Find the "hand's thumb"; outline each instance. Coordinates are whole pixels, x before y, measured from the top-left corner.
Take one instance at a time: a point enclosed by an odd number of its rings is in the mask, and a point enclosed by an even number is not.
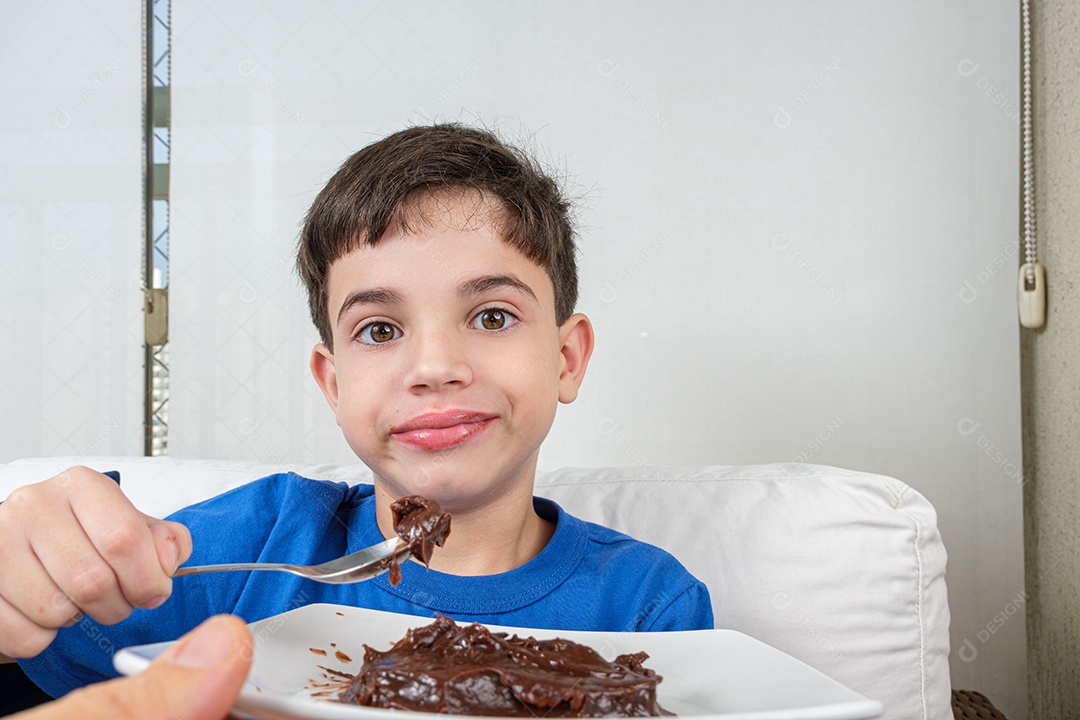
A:
[[[60,700],[27,713],[25,720],[59,720],[63,718],[85,718],[89,720],[174,720],[179,717],[194,720],[219,720],[227,715],[249,670],[252,658],[252,638],[243,621],[233,616],[217,616],[205,622],[180,640],[139,675],[98,684],[72,693]]]
[[[189,557],[192,551],[192,540],[189,530],[183,525],[177,522],[161,520],[146,515],[147,523],[154,540],[160,564],[164,573],[171,577],[178,566],[185,562]]]

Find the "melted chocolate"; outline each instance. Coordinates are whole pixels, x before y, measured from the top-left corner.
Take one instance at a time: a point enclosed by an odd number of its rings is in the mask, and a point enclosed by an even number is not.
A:
[[[429,563],[434,546],[442,547],[450,531],[450,515],[444,512],[438,502],[417,496],[409,496],[400,499],[391,504],[393,523],[397,535],[409,544],[411,554],[426,565]]]
[[[351,685],[340,695],[343,702],[373,707],[441,713],[492,716],[579,717],[630,716],[654,716],[663,713],[656,700],[656,687],[662,678],[641,665],[647,656],[644,652],[620,656],[610,663],[589,647],[563,639],[541,640],[491,631],[477,623],[461,627],[448,617],[438,617],[432,625],[411,629],[385,653],[366,646],[363,666]]]
[[[396,534],[409,545],[410,554],[428,566],[435,546],[442,547],[450,531],[450,517],[437,502],[418,496],[409,496],[398,499],[391,504],[392,520]],[[396,586],[401,580],[401,571],[396,557],[392,556],[384,561],[389,570],[389,581],[392,586]]]

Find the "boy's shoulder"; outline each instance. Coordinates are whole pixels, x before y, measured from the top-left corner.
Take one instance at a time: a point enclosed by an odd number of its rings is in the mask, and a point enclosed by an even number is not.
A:
[[[713,620],[709,590],[670,552],[611,528],[574,517],[552,501],[544,500],[539,505],[550,503],[559,513],[556,534],[577,539],[580,548],[574,567],[556,594],[563,594],[582,617],[582,628],[615,630],[682,630],[712,627]]]
[[[284,471],[266,476],[223,490],[218,494],[190,505],[180,511],[234,506],[239,509],[247,508],[255,512],[278,509],[282,504],[322,498],[341,501],[347,499],[360,501],[374,494],[374,488],[369,484],[350,485],[342,481],[337,481],[307,478],[291,471]]]
[[[579,562],[582,566],[579,571],[597,578],[616,577],[627,571],[640,581],[647,579],[660,582],[670,582],[676,585],[702,585],[673,554],[662,548],[606,526],[575,517],[551,500],[538,499],[538,505],[550,504],[551,509],[544,512],[558,512],[559,527],[557,533],[564,543],[567,536],[581,544]]]
[[[618,555],[632,555],[640,557],[651,557],[661,560],[669,560],[678,564],[678,560],[669,552],[657,546],[635,538],[627,534],[604,525],[579,518],[571,514],[552,500],[541,498],[537,498],[538,502],[552,507],[551,513],[558,512],[559,522],[577,525],[588,543],[594,546],[593,551]]]
[[[343,522],[356,531],[362,524],[366,506],[374,502],[374,488],[370,484],[350,485],[345,482],[311,479],[292,472],[280,472],[248,482],[172,513],[166,518],[186,525],[194,539],[219,538],[223,541],[214,543],[196,542],[190,564],[230,561],[210,560],[202,556],[203,552],[217,546],[244,547],[254,552],[273,536],[289,537],[298,533],[305,537],[317,528]]]

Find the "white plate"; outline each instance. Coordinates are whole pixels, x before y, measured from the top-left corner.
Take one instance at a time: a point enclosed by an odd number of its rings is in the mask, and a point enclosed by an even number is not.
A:
[[[783,652],[734,630],[645,633],[614,633],[538,630],[493,626],[489,628],[542,638],[558,636],[591,646],[610,661],[618,654],[643,651],[650,655],[646,664],[664,678],[658,687],[659,704],[680,717],[698,720],[860,720],[877,717],[882,711],[881,704],[864,697]],[[306,606],[250,624],[255,640],[254,665],[235,707],[240,713],[262,718],[317,720],[431,720],[431,714],[369,708],[337,703],[332,698],[316,696],[329,676],[322,667],[355,675],[362,663],[364,643],[384,651],[408,629],[430,623],[426,618],[336,605],[318,604]],[[162,643],[123,649],[114,658],[115,667],[123,674],[137,674],[171,643]],[[335,656],[339,651],[351,660],[347,662]],[[325,656],[314,653],[311,648],[327,652]]]

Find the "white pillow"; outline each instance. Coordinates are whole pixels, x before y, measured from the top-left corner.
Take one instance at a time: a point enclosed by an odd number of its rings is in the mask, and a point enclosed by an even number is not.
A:
[[[552,498],[573,514],[661,546],[676,555],[711,591],[717,625],[738,630],[787,652],[886,707],[883,718],[952,720],[947,598],[944,578],[946,558],[932,506],[922,495],[896,479],[822,466],[786,464],[737,467],[702,467],[565,469],[539,474],[536,494]],[[169,458],[68,458],[23,459],[0,467],[0,499],[17,486],[44,479],[75,463],[121,472],[124,491],[142,511],[157,517],[264,475],[288,469],[313,478],[367,483],[372,475],[365,466],[281,465]]]
[[[949,666],[949,613],[945,583],[946,556],[931,503],[910,487],[892,478],[822,466],[786,464],[727,467],[564,469],[542,475],[536,494],[550,497],[580,517],[604,524],[669,550],[710,588],[717,626],[738,630],[780,649],[885,706],[883,718],[953,720]]]

